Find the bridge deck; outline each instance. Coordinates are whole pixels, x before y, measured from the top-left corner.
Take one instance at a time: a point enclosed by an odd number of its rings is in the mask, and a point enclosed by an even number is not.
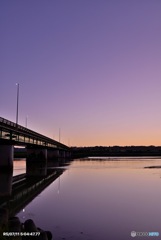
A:
[[[8,120],[1,117],[0,118],[0,143],[10,142],[14,145],[34,145],[47,147],[51,148],[55,148],[67,150],[70,148],[67,146],[57,141],[40,134],[22,126]]]

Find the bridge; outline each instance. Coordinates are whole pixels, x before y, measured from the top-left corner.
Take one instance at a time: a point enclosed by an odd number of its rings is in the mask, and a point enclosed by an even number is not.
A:
[[[23,146],[26,148],[27,152],[27,163],[38,163],[42,164],[43,163],[63,160],[70,157],[71,153],[69,147],[57,141],[47,137],[43,135],[33,131],[20,125],[10,121],[1,117],[0,118],[0,169],[3,168],[11,169],[13,168],[14,146]]]

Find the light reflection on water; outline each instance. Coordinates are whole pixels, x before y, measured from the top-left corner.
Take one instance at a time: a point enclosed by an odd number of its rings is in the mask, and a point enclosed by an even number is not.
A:
[[[53,235],[53,239],[73,239],[77,240],[81,239],[94,240],[126,240],[131,239],[131,231],[145,232],[149,231],[153,231],[161,233],[161,226],[160,222],[161,214],[161,169],[146,169],[143,167],[161,165],[161,160],[150,159],[146,160],[133,159],[132,161],[125,160],[117,161],[89,161],[85,160],[83,161],[77,160],[73,162],[68,166],[66,171],[40,194],[28,205],[25,207],[25,211],[21,211],[18,215],[23,223],[28,217],[33,219],[37,225],[43,229],[51,231]],[[142,239],[147,239],[147,237],[142,237]]]

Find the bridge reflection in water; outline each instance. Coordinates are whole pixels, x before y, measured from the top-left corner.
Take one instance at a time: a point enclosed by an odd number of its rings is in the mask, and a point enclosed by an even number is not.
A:
[[[12,218],[22,209],[28,204],[39,194],[49,185],[61,175],[65,170],[65,168],[51,168],[47,169],[46,166],[35,166],[27,169],[26,174],[22,174],[15,176],[13,176],[13,172],[12,171],[8,172],[0,171],[0,233],[2,236],[2,232],[6,229],[8,229],[9,222],[11,221],[10,219]],[[67,162],[66,165],[68,164]],[[32,227],[33,229],[33,224]],[[1,235],[0,238],[1,240]]]
[[[26,161],[29,166],[33,163],[45,163],[49,166],[55,162],[60,162],[71,158],[71,149],[67,146],[57,141],[45,136],[30,129],[24,127],[1,117],[0,118],[0,169],[5,169],[12,170],[13,168],[14,146],[20,146],[26,148]]]

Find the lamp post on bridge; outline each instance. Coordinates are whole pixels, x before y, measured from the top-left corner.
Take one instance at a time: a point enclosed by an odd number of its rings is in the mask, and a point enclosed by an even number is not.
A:
[[[27,129],[28,121],[28,116],[26,116],[25,126]]]
[[[16,125],[18,125],[18,117],[19,103],[19,83],[16,83],[17,87],[17,102],[16,115]]]
[[[59,127],[59,142],[60,142],[61,130]]]

